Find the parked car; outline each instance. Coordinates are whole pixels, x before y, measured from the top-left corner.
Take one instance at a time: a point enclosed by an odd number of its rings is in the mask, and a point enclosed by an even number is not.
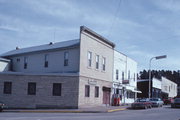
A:
[[[140,108],[144,109],[151,108],[152,107],[152,103],[148,101],[150,100],[146,98],[143,99],[138,99],[133,103],[131,104],[131,108],[134,109]]]
[[[152,107],[162,107],[164,103],[160,98],[151,98],[149,99],[151,103],[152,101]]]
[[[172,101],[171,105],[172,108],[179,107],[180,107],[180,98],[175,98],[173,102]]]
[[[0,102],[0,111],[1,113],[5,105],[3,104],[5,103]]]
[[[165,98],[167,99],[163,99],[164,105],[167,105],[172,103],[173,99],[174,98]]]

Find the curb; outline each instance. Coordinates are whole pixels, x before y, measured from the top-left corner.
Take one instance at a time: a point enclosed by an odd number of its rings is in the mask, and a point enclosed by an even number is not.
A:
[[[121,108],[119,109],[114,109],[103,111],[104,110],[100,111],[85,111],[81,110],[79,111],[65,110],[3,110],[3,112],[9,112],[24,113],[112,113],[113,112],[126,110],[128,108]]]
[[[112,113],[110,112],[122,111],[128,109],[126,108],[122,108],[120,109],[115,109],[109,110],[106,112]]]

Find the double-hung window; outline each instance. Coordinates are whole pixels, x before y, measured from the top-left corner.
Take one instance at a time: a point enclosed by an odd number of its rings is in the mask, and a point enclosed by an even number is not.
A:
[[[106,69],[106,58],[104,56],[102,59],[102,70],[105,71]]]
[[[70,52],[64,52],[64,66],[68,66],[69,53]]]
[[[92,65],[92,52],[88,51],[88,67],[91,67]]]
[[[120,70],[116,69],[116,80],[120,79],[119,78],[119,71]]]
[[[99,55],[96,55],[96,69],[99,69]]]
[[[48,67],[48,64],[49,58],[48,54],[45,54],[45,58],[44,67]]]
[[[124,72],[122,72],[122,80],[124,80]]]
[[[24,57],[24,69],[27,69],[28,61],[28,57]]]

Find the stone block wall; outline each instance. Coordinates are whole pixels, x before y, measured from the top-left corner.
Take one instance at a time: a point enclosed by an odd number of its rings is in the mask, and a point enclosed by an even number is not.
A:
[[[78,103],[79,81],[79,77],[75,76],[65,76],[45,75],[22,75],[4,74],[0,74],[0,100],[8,106],[8,108],[78,108]],[[62,87],[61,92],[61,96],[53,96],[52,92],[53,90],[53,83],[61,83]],[[27,94],[28,88],[28,82],[36,82],[36,95],[29,95]],[[12,82],[12,93],[10,94],[4,94],[3,90],[4,88],[4,82]]]

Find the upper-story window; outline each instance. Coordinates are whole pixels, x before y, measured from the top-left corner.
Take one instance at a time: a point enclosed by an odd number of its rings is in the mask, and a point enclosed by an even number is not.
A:
[[[120,70],[116,69],[116,80],[120,79],[119,78],[119,71]]]
[[[28,61],[28,57],[24,57],[24,69],[27,69]]]
[[[91,67],[92,65],[92,52],[88,51],[88,67]]]
[[[99,69],[99,55],[96,55],[96,69]]]
[[[136,74],[134,72],[134,82],[136,79]]]
[[[124,80],[124,72],[122,72],[122,80]]]
[[[102,59],[102,70],[105,71],[106,69],[106,58],[104,56]]]
[[[130,80],[130,69],[128,72],[128,80]]]
[[[69,53],[70,52],[64,52],[64,66],[68,66]]]
[[[49,56],[50,55],[46,54],[45,55],[44,67],[48,67]]]

